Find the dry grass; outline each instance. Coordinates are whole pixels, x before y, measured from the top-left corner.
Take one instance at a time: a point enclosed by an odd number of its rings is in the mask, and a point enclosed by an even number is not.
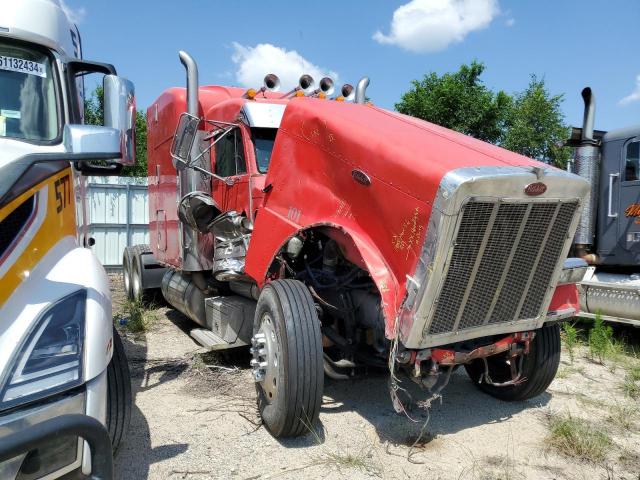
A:
[[[633,365],[628,368],[627,373],[628,378],[632,381],[636,382],[640,382],[640,365]]]
[[[355,469],[371,475],[380,476],[380,471],[373,463],[371,450],[362,449],[362,450],[356,453],[340,453],[332,452],[322,455],[318,463],[325,466],[334,468],[341,472],[344,469]]]
[[[583,367],[566,366],[562,366],[558,371],[555,378],[565,379],[574,374],[580,374],[580,375],[584,374],[585,370]]]
[[[640,398],[640,382],[634,382],[630,376],[626,376],[623,384],[622,385],[622,389],[626,396],[627,396],[634,400]]]
[[[559,415],[549,414],[549,426],[550,432],[546,440],[549,446],[553,448],[560,453],[566,456],[594,463],[601,463],[606,457],[607,451],[613,444],[609,434],[584,420],[574,417],[569,414],[563,415]]]
[[[254,387],[252,383],[243,378],[243,370],[235,363],[228,362],[221,353],[210,352],[196,353],[188,360],[186,372],[188,380],[187,391],[191,394],[208,397],[213,394],[238,398],[253,398]]]
[[[631,431],[635,425],[635,421],[639,411],[638,407],[631,405],[623,405],[617,404],[609,407],[609,414],[606,419],[611,424],[625,431]]]

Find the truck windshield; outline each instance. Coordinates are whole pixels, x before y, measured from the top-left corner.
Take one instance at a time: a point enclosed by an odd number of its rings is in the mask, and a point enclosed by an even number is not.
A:
[[[266,173],[268,169],[277,132],[277,128],[259,128],[255,127],[251,129],[255,150],[256,161],[258,169],[261,173]]]
[[[54,140],[58,135],[58,114],[51,59],[45,52],[20,45],[8,43],[0,40],[0,137],[7,137],[42,142]]]

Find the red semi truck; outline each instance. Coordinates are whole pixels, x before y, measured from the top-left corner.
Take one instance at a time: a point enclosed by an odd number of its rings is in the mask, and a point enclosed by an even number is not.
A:
[[[324,78],[319,89],[313,91],[308,76],[301,77],[301,85],[287,94],[276,93],[278,78],[269,74],[258,90],[218,86],[198,86],[196,63],[183,51],[180,57],[187,70],[187,88],[169,88],[147,110],[150,229],[151,246],[137,246],[124,251],[125,285],[130,298],[142,298],[147,291],[161,287],[165,300],[199,324],[190,334],[203,345],[217,350],[250,345],[259,407],[265,425],[274,436],[300,435],[317,419],[322,397],[324,374],[340,380],[368,367],[390,367],[393,405],[400,410],[395,371],[400,370],[432,392],[441,390],[455,366],[464,365],[474,383],[490,395],[506,400],[522,400],[541,394],[555,377],[560,355],[559,321],[572,317],[579,307],[575,284],[587,267],[581,260],[565,262],[589,185],[580,177],[444,128],[365,103],[366,77],[357,85],[353,102],[341,96],[328,100],[333,82]]]

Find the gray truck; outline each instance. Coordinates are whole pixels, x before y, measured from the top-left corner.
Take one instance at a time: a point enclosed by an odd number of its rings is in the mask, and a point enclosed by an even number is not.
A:
[[[581,317],[593,318],[599,313],[604,320],[640,326],[640,125],[606,132],[594,129],[595,111],[595,98],[590,88],[586,87],[582,91],[585,108],[582,128],[572,128],[572,133],[566,144],[575,148],[575,156],[568,169],[588,180],[591,185],[590,198],[585,204],[573,246],[573,255],[586,261],[590,265],[579,287]]]

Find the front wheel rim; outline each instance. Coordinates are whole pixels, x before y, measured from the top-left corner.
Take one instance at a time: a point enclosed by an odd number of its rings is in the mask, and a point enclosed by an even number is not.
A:
[[[251,352],[253,357],[251,363],[254,379],[264,393],[265,398],[268,403],[272,403],[277,399],[278,385],[278,376],[280,353],[280,348],[278,343],[274,320],[269,313],[264,313],[261,320],[260,328],[256,334],[252,337],[252,345]]]

